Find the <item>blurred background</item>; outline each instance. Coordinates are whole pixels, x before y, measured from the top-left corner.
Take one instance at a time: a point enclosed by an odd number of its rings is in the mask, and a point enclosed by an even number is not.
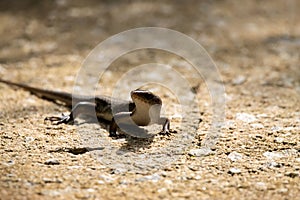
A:
[[[232,0],[222,1],[218,0],[200,1],[192,0],[182,1],[178,0],[162,1],[124,1],[70,0],[40,1],[36,0],[10,1],[1,0],[0,5],[0,46],[0,63],[14,62],[25,59],[34,55],[55,54],[68,54],[72,53],[85,54],[101,41],[112,35],[132,28],[152,26],[170,28],[185,33],[199,42],[218,60],[226,60],[228,56],[234,58],[242,56],[246,60],[253,58],[259,48],[268,48],[267,54],[289,54],[296,45],[299,49],[300,38],[299,40],[300,26],[299,15],[300,2],[296,0],[252,1],[239,2]]]
[[[194,39],[204,46],[221,70],[226,74],[226,67],[230,66],[230,70],[237,66],[236,70],[248,70],[252,68],[269,72],[276,70],[289,76],[285,81],[272,76],[280,85],[285,84],[290,86],[299,81],[299,67],[300,25],[299,14],[300,2],[296,0],[252,1],[239,2],[232,0],[222,1],[218,0],[200,1],[192,0],[182,1],[178,0],[162,1],[124,1],[70,0],[40,1],[36,0],[10,1],[1,0],[0,5],[0,64],[16,64],[34,57],[44,59],[42,64],[46,66],[62,66],[69,60],[80,63],[85,56],[100,42],[113,35],[132,28],[152,26],[170,28],[186,34]],[[268,73],[266,77],[275,75]],[[69,57],[59,57],[64,55],[69,55]]]

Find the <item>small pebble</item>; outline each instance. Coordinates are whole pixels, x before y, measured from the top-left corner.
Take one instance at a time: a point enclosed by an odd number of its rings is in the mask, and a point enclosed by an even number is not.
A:
[[[102,185],[106,183],[102,180],[98,180],[97,183],[97,184]]]
[[[264,114],[258,114],[257,117],[260,118],[267,118],[268,116],[269,115],[262,113]]]
[[[278,168],[282,167],[282,165],[274,161],[266,163],[267,167],[272,168]]]
[[[3,164],[5,164],[7,166],[11,166],[15,164],[14,160],[10,160],[6,162],[3,162]]]
[[[250,127],[257,129],[263,129],[264,127],[265,126],[260,123],[254,123],[250,125],[252,126]]]
[[[146,176],[136,179],[137,182],[141,182],[148,181],[156,182],[160,180],[161,178],[161,176],[157,174],[152,174],[154,175],[150,175]]]
[[[188,154],[192,156],[199,157],[206,156],[214,154],[214,152],[209,148],[202,148],[198,149],[194,149],[190,150]]]
[[[285,172],[285,176],[287,176],[291,178],[294,178],[299,176],[299,173],[297,172],[287,172],[286,174]]]
[[[115,179],[110,175],[101,175],[98,177],[106,182],[113,182]]]
[[[237,113],[236,115],[236,119],[244,122],[249,123],[253,122],[257,120],[255,116],[250,114],[244,113]]]
[[[294,127],[286,127],[282,130],[287,131],[292,131],[297,128]]]
[[[25,137],[25,141],[26,143],[30,143],[34,141],[36,139],[34,137],[28,136],[29,137]]]
[[[62,183],[62,180],[58,179],[45,178],[41,179],[45,182],[43,183]]]
[[[233,175],[234,174],[240,174],[241,172],[242,171],[238,168],[231,168],[228,172],[228,173]]]
[[[94,193],[96,190],[92,188],[89,188],[85,191],[92,193]]]
[[[284,138],[278,137],[277,137],[273,140],[277,143],[283,143],[284,142]]]
[[[49,159],[45,161],[44,164],[49,165],[58,165],[61,163],[56,159]]]
[[[168,185],[172,185],[173,183],[173,181],[168,179],[163,182]]]
[[[274,159],[278,159],[284,157],[282,153],[275,152],[271,152],[267,151],[268,152],[264,152],[263,155],[264,156],[268,159],[271,159],[269,160]]]
[[[272,132],[274,132],[282,130],[284,128],[277,126],[273,126],[271,129]]]
[[[267,188],[266,184],[263,182],[257,182],[256,184],[256,188],[260,190],[266,190]]]
[[[119,183],[120,185],[125,186],[129,185],[131,182],[127,180],[121,180]]]
[[[246,80],[246,77],[241,75],[237,76],[237,77],[233,79],[232,83],[234,84],[232,85],[239,85],[243,84]]]
[[[158,193],[162,193],[167,192],[167,188],[161,188],[157,190]]]
[[[278,189],[278,192],[281,193],[287,193],[288,191],[288,189],[286,188],[285,188]]]
[[[231,152],[228,156],[228,157],[230,160],[236,162],[234,161],[238,161],[242,159],[243,158],[242,154],[239,153],[234,151],[235,152]]]
[[[234,121],[232,120],[227,120],[223,126],[222,127],[222,128],[235,129],[236,127],[236,125]]]

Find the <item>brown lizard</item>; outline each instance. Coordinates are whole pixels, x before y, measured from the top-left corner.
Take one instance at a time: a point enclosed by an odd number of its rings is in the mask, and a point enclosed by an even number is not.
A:
[[[170,128],[170,122],[168,118],[160,116],[162,101],[158,96],[147,90],[142,90],[138,89],[131,92],[131,97],[133,101],[127,101],[106,96],[98,96],[94,97],[84,96],[77,96],[70,93],[42,89],[22,84],[0,79],[0,82],[11,86],[15,86],[23,89],[41,98],[58,103],[63,103],[67,107],[72,109],[69,115],[63,115],[60,117],[50,117],[46,119],[59,124],[66,123],[64,124],[73,123],[76,117],[82,114],[88,115],[91,114],[96,113],[97,117],[106,121],[110,122],[109,135],[110,137],[114,137],[118,136],[117,131],[119,124],[132,125],[132,122],[139,126],[145,126],[156,123],[163,126],[161,134],[169,134]],[[115,114],[113,116],[113,110]]]

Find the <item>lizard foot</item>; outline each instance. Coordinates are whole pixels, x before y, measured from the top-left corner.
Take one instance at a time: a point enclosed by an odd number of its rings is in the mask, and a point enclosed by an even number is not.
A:
[[[158,134],[160,135],[167,136],[171,136],[172,133],[177,133],[177,131],[175,130],[170,129],[168,130],[163,130]]]
[[[63,113],[61,117],[54,117],[56,116],[50,117],[46,117],[45,120],[49,120],[50,121],[54,124],[56,125],[63,124],[69,124],[74,122],[72,115],[65,115]]]
[[[113,138],[114,139],[119,139],[124,138],[127,136],[124,134],[118,134],[115,132],[110,132],[109,137]]]

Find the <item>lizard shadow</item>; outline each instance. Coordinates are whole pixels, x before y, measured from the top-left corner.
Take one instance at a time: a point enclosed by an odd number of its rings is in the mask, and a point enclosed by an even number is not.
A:
[[[79,126],[85,124],[98,124],[101,128],[106,130],[109,131],[109,126],[110,122],[103,119],[99,118],[96,119],[89,116],[80,116],[80,120],[76,120],[74,123],[74,124]]]
[[[136,132],[136,135],[140,134],[144,134],[144,138],[140,138],[132,136],[131,136],[123,131],[122,130],[120,134],[116,139],[115,137],[116,140],[121,139],[125,139],[126,142],[122,144],[122,146],[118,149],[116,153],[119,154],[123,154],[131,152],[136,152],[134,153],[140,152],[141,149],[149,149],[154,140],[155,135],[153,134],[149,134],[142,129],[138,127],[134,129],[133,130],[130,126],[128,132],[132,132],[132,131]],[[76,122],[76,125],[89,124],[96,124],[100,125],[101,128],[106,130],[109,131],[109,122],[100,118],[96,119],[95,118],[91,118],[88,116],[82,116],[81,118],[82,120]]]
[[[154,139],[154,137],[146,138],[138,138],[130,136],[127,136],[125,137],[126,143],[122,144],[122,146],[118,149],[116,153],[119,154],[125,154],[131,152],[136,153],[140,152],[141,149],[147,149],[151,148],[151,144],[153,143]]]
[[[117,154],[123,154],[127,152],[141,153],[143,150],[151,148],[151,144],[153,143],[154,139],[153,131],[150,130],[144,127],[143,128],[139,126],[134,125],[120,124],[119,125],[119,134],[125,136],[125,141],[127,142],[122,143],[122,145],[117,152]]]

